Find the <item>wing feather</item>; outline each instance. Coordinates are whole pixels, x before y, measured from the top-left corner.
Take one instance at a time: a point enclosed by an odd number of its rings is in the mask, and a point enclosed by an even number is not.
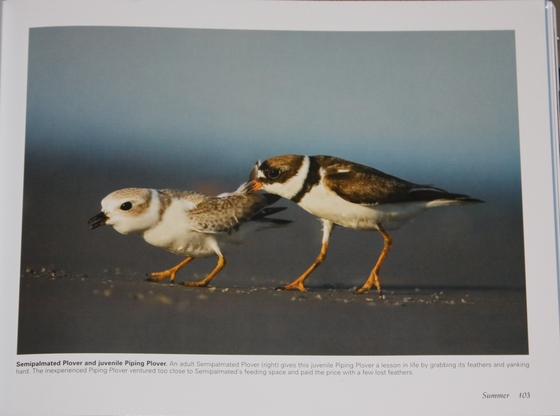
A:
[[[456,201],[463,203],[480,201],[461,194],[450,193],[442,189],[426,185],[421,185],[406,181],[373,168],[336,158],[325,156],[317,156],[323,159],[323,166],[326,166],[323,181],[342,198],[355,204],[370,205],[418,201],[433,201],[437,200]]]
[[[407,200],[409,193],[416,185],[367,166],[345,161],[337,158],[332,158],[333,160],[326,164],[324,179],[325,184],[347,201],[359,204],[372,205],[402,201]]]
[[[189,215],[192,227],[198,231],[208,233],[228,233],[238,228],[239,226],[248,221],[261,210],[268,205],[266,199],[263,195],[250,193],[244,194],[237,194],[235,193],[227,196],[215,197],[209,197],[204,201],[200,203],[193,209],[189,211]]]

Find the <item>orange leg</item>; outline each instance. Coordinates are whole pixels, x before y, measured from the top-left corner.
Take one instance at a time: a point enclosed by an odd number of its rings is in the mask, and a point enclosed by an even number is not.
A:
[[[193,260],[193,257],[188,257],[180,263],[174,267],[164,271],[160,272],[154,272],[149,274],[149,279],[147,280],[154,281],[159,281],[164,279],[170,276],[170,281],[173,282],[175,278],[175,276],[179,269],[180,269]]]
[[[323,262],[326,257],[330,235],[334,226],[334,224],[328,220],[322,219],[323,225],[323,239],[321,248],[320,252],[315,261],[303,274],[291,283],[282,288],[286,290],[296,289],[302,291],[306,291],[304,284],[305,279]]]
[[[203,279],[197,282],[182,282],[183,285],[187,286],[202,287],[207,286],[210,281],[218,274],[221,269],[225,266],[226,262],[225,258],[220,254],[218,254],[218,262],[216,266],[210,274],[209,274]]]
[[[381,286],[378,273],[384,261],[387,256],[390,249],[392,245],[392,240],[391,236],[380,227],[379,230],[384,238],[384,247],[381,253],[375,266],[369,276],[367,280],[361,288],[356,291],[357,295],[363,293],[367,291],[374,285],[375,285],[380,296],[382,296]]]
[[[305,280],[325,259],[328,246],[328,241],[322,244],[321,250],[318,256],[313,264],[299,277],[295,281],[283,287],[286,290],[297,289],[301,291],[308,291],[303,284]]]

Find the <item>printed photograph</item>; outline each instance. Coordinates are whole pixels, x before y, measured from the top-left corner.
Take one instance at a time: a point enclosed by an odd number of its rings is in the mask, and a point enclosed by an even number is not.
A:
[[[529,354],[515,42],[514,31],[353,32],[229,30],[132,27],[47,27],[30,29],[29,46],[18,354],[83,353],[114,353],[365,356],[434,355],[518,355]]]

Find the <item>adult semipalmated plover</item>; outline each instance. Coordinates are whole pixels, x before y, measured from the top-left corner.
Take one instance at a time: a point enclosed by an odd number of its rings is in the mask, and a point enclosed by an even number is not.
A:
[[[169,277],[172,282],[178,270],[195,258],[218,255],[218,264],[202,281],[182,283],[188,286],[206,286],[225,265],[226,261],[220,249],[221,243],[240,244],[247,232],[287,224],[292,221],[267,217],[286,208],[268,208],[281,197],[275,195],[252,193],[250,183],[246,183],[234,192],[213,197],[187,191],[128,188],[115,191],[104,198],[101,203],[102,211],[87,222],[92,230],[103,225],[110,225],[121,234],[140,234],[147,243],[187,257],[181,263],[165,271],[150,273],[150,280],[158,281]],[[248,221],[256,225],[256,229],[247,225]]]
[[[294,201],[304,209],[320,218],[323,225],[323,233],[321,250],[314,263],[298,278],[283,288],[305,290],[304,281],[325,259],[331,232],[335,225],[362,230],[378,230],[384,238],[384,247],[367,280],[356,293],[363,293],[375,285],[381,296],[381,286],[379,278],[379,271],[392,245],[392,238],[386,231],[398,228],[426,209],[443,206],[479,203],[483,201],[429,186],[415,184],[387,174],[373,168],[331,156],[282,155],[270,158],[261,163],[258,161],[251,174],[254,190],[261,189]]]

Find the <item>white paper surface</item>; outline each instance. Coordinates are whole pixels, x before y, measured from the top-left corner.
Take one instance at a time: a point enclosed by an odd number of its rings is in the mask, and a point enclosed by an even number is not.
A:
[[[557,224],[556,146],[552,142],[555,126],[550,106],[557,101],[551,98],[550,52],[556,48],[547,47],[547,18],[542,1],[436,2],[353,2],[161,1],[3,1],[2,26],[0,189],[2,212],[0,218],[2,334],[0,339],[2,382],[0,405],[1,414],[264,414],[335,414],[355,412],[389,414],[559,414],[558,398],[560,359]],[[17,354],[18,310],[20,267],[24,148],[26,133],[27,66],[29,29],[67,26],[100,26],[285,31],[398,32],[515,31],[515,43],[527,306],[528,355],[465,355],[358,356],[277,355],[87,354]],[[374,376],[366,371],[410,371],[412,375]],[[234,374],[216,375],[206,371],[220,369],[238,371]],[[86,372],[63,374],[74,367]],[[17,374],[17,370],[30,369],[31,374]],[[426,322],[427,337],[431,323]],[[37,372],[47,369],[55,373]]]

